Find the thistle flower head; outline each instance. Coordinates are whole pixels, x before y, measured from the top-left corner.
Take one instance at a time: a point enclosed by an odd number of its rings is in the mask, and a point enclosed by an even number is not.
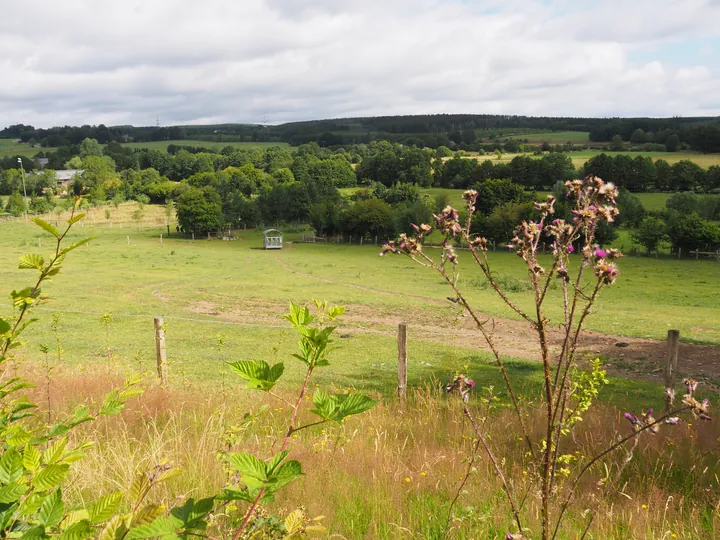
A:
[[[448,205],[438,214],[432,214],[437,226],[443,234],[455,237],[462,231],[462,227],[459,222],[459,214],[455,209]]]

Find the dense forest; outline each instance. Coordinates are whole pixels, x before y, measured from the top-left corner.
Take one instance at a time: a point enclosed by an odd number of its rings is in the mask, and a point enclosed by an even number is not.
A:
[[[199,140],[217,142],[285,142],[295,146],[315,141],[322,147],[332,147],[383,140],[431,148],[447,146],[453,149],[478,150],[477,146],[509,133],[522,138],[523,133],[542,131],[553,132],[577,131],[589,133],[589,142],[601,143],[612,141],[615,136],[626,142],[666,145],[670,151],[682,144],[690,149],[702,152],[720,152],[720,119],[715,117],[631,118],[579,118],[444,114],[439,115],[393,116],[337,119],[287,123],[278,125],[227,124],[199,126],[150,127],[87,125],[78,127],[64,126],[43,129],[21,124],[10,126],[0,131],[0,138],[12,138],[43,147],[58,147],[70,144],[78,144],[86,138],[92,138],[103,144],[114,142],[142,142],[172,140]]]

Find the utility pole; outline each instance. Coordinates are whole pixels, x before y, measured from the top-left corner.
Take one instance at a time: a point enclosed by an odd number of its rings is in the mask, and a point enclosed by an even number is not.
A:
[[[18,161],[20,166],[22,177],[23,186],[23,190],[25,206],[25,219],[27,222],[28,216],[28,203],[26,191],[25,180],[25,171],[23,167],[22,159],[18,156]]]

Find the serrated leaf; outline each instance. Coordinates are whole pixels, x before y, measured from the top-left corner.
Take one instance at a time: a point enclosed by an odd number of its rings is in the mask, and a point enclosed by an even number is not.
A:
[[[58,487],[66,477],[69,471],[69,464],[51,464],[42,469],[33,479],[32,483],[35,488],[42,491],[52,489]]]
[[[42,269],[44,264],[44,259],[42,256],[35,254],[27,254],[20,256],[18,269]]]
[[[20,539],[25,540],[46,539],[47,537],[44,527],[40,526],[36,526],[34,527],[28,528],[24,530],[21,536],[19,536]]]
[[[266,468],[268,474],[272,474],[277,468],[282,461],[286,458],[289,453],[287,449],[273,456],[268,462]]]
[[[68,247],[64,248],[60,253],[64,255],[82,246],[95,239],[97,237],[87,237],[80,241],[73,244]]]
[[[64,514],[65,506],[62,500],[62,492],[58,489],[46,497],[39,510],[37,516],[40,523],[47,528],[55,525],[61,521]]]
[[[80,213],[75,215],[67,220],[68,225],[72,225],[76,223],[85,217],[86,213]]]
[[[63,454],[67,445],[67,439],[63,437],[51,442],[43,453],[43,460],[46,464],[50,464],[59,461]]]
[[[30,471],[35,471],[40,468],[41,460],[41,455],[39,451],[35,446],[29,444],[25,446],[23,457],[23,466]]]
[[[99,536],[99,540],[118,540],[122,539],[124,534],[127,530],[125,526],[123,516],[114,516],[105,526]]]
[[[15,448],[11,448],[5,451],[0,459],[0,483],[5,484],[11,484],[17,482],[21,477],[23,473],[23,459],[20,453]]]
[[[116,398],[116,394],[110,393],[106,397],[100,410],[98,413],[100,415],[105,415],[109,416],[118,414],[124,409],[125,403]]]
[[[79,509],[68,512],[62,522],[62,527],[67,528],[74,524],[84,520],[89,520],[89,512],[85,509]]]
[[[166,538],[176,537],[176,523],[172,519],[165,517],[156,518],[151,524],[142,525],[131,529],[125,537],[126,540],[136,540],[154,538]]]
[[[297,509],[286,517],[284,521],[285,531],[286,535],[290,535],[302,532],[304,525],[304,515],[303,510]]]
[[[339,405],[338,410],[338,415],[341,419],[353,415],[359,414],[368,410],[374,406],[378,402],[368,396],[361,394],[351,394],[347,395],[342,395],[338,396]]]
[[[146,473],[138,473],[132,483],[128,493],[131,502],[137,504],[144,496],[150,486],[150,481]]]
[[[291,460],[282,464],[275,472],[270,479],[273,483],[271,490],[273,492],[292,482],[303,475],[300,462],[296,460]]]
[[[22,495],[27,491],[27,486],[20,484],[12,484],[6,486],[0,487],[0,503],[4,504],[8,504],[13,503],[19,500]]]
[[[117,492],[102,496],[88,511],[88,518],[91,523],[97,524],[106,521],[115,514],[121,503],[123,498],[123,493]]]
[[[30,220],[47,232],[51,234],[57,238],[59,238],[60,234],[58,230],[54,226],[47,222],[41,219],[33,216]]]
[[[4,334],[10,331],[11,327],[11,325],[6,319],[2,318],[0,318],[0,335]]]
[[[248,453],[233,453],[228,455],[226,459],[230,465],[243,475],[246,475],[261,480],[265,480],[267,477],[267,471],[266,464],[255,456]]]
[[[239,376],[248,381],[249,388],[267,391],[273,387],[284,371],[284,364],[278,363],[271,367],[267,362],[260,360],[241,360],[228,364]]]
[[[93,531],[89,522],[85,520],[73,524],[60,534],[60,540],[82,540],[92,535]]]
[[[130,525],[132,527],[150,523],[160,516],[165,513],[165,506],[153,504],[148,504],[133,513]]]
[[[187,500],[183,505],[172,509],[170,513],[172,518],[176,519],[177,527],[186,530],[204,530],[208,524],[203,520],[212,509],[214,504],[214,497],[203,499],[196,502],[192,498]]]
[[[181,475],[184,471],[178,468],[171,468],[159,474],[156,480],[158,482],[166,482]]]
[[[7,430],[5,434],[5,440],[8,446],[23,446],[31,440],[31,434],[22,427],[18,425],[14,425]]]
[[[33,514],[39,510],[43,503],[46,497],[46,494],[32,493],[26,497],[19,509],[19,513],[22,515],[28,516]]]
[[[118,397],[123,400],[132,399],[130,398],[136,397],[144,393],[144,388],[136,386],[131,386],[124,389],[120,392]]]

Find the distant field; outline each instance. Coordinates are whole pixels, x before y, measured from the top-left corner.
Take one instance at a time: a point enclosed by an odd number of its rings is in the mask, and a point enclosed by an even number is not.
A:
[[[231,146],[239,148],[261,148],[265,149],[277,146],[289,149],[290,145],[286,143],[248,142],[220,142],[196,140],[171,140],[169,141],[159,141],[149,142],[127,143],[123,145],[132,148],[141,149],[141,148],[166,150],[169,145],[174,144],[180,146],[195,146],[209,148],[219,150],[227,146]]]
[[[626,151],[618,152],[595,150],[584,150],[575,152],[567,152],[566,155],[570,157],[576,168],[582,167],[590,158],[603,153],[610,156],[614,156],[622,154],[633,158],[639,156],[645,156],[650,157],[655,161],[662,158],[670,164],[676,163],[682,160],[690,160],[705,168],[715,165],[720,166],[720,154],[705,154],[686,152],[636,152]],[[503,154],[499,160],[495,154],[471,154],[466,157],[469,159],[476,159],[480,161],[490,160],[499,163],[508,163],[515,157],[519,155],[536,158],[542,157],[527,153],[523,154]]]
[[[25,143],[16,143],[14,139],[0,139],[0,159],[17,155],[31,157],[41,151],[46,152],[56,150],[56,148],[50,148],[32,147]]]
[[[546,142],[554,144],[562,144],[567,142],[571,142],[574,144],[584,144],[589,142],[589,132],[566,131],[564,132],[556,132],[538,133],[523,135],[522,138],[527,139],[529,143],[539,143]]]

